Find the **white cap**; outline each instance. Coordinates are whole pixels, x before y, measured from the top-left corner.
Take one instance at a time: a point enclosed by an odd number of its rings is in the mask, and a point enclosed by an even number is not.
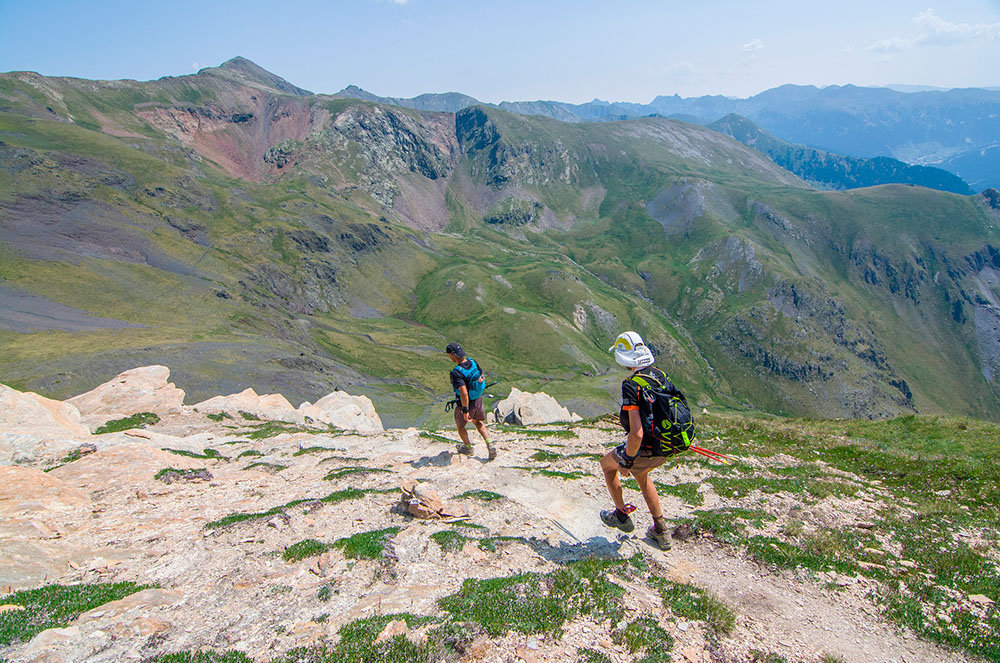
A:
[[[609,350],[614,352],[616,362],[620,365],[631,368],[643,368],[653,364],[654,360],[652,353],[643,341],[640,335],[633,331],[625,331],[616,338],[615,343]]]

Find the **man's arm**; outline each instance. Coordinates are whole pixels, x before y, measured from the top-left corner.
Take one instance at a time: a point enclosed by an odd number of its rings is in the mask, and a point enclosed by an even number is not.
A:
[[[463,384],[459,388],[459,395],[461,403],[461,407],[467,422],[471,420],[469,413],[469,403],[470,405],[468,390],[467,386]]]
[[[628,410],[629,424],[629,431],[626,443],[626,453],[630,456],[635,456],[639,453],[643,432],[642,424],[638,408]]]

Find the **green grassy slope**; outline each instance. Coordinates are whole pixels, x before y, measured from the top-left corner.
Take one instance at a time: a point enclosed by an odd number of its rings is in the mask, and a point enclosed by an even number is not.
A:
[[[998,401],[988,333],[990,301],[998,301],[990,247],[999,245],[995,220],[971,198],[900,185],[841,192],[817,192],[750,149],[704,128],[659,118],[595,125],[569,124],[478,107],[448,117],[351,100],[278,93],[274,84],[210,72],[152,83],[83,81],[0,74],[0,286],[137,327],[91,331],[36,331],[0,326],[3,382],[61,397],[84,390],[126,368],[153,361],[170,365],[190,400],[247,387],[284,392],[291,400],[314,400],[336,387],[370,395],[389,424],[443,423],[449,363],[439,350],[450,340],[461,340],[506,388],[545,389],[585,415],[612,409],[621,375],[605,349],[623,328],[640,331],[693,400],[717,406],[825,416],[880,416],[920,409],[998,415]],[[269,117],[270,127],[297,118],[304,133],[296,142],[239,112],[268,95],[289,114]],[[157,122],[156,108],[210,118],[219,128],[177,135]],[[263,180],[226,174],[221,163],[261,175]],[[273,147],[288,159],[278,168]],[[269,158],[268,171],[250,161]]]

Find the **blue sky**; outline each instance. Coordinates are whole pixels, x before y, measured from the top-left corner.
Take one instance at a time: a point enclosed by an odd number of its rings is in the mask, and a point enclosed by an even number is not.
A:
[[[156,3],[91,1],[0,0],[0,71],[33,70],[47,75],[147,79],[190,73],[240,54],[295,84],[316,92],[335,92],[352,83],[383,96],[408,96],[426,92],[462,91],[484,101],[551,99],[580,103],[592,99],[645,102],[660,94],[748,96],[781,84],[930,85],[944,87],[1000,86],[1000,0],[954,0],[938,5],[903,0],[821,3],[781,0],[763,3],[710,0],[700,3],[666,0],[636,1],[544,0],[489,3],[470,0],[218,1]]]

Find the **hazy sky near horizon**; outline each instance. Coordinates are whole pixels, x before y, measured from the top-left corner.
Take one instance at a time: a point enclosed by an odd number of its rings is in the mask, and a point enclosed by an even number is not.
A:
[[[665,0],[602,2],[587,0],[512,1],[501,3],[452,0],[345,0],[176,2],[152,4],[116,1],[0,0],[0,71],[25,70],[96,79],[131,78],[141,80],[191,73],[241,54],[298,86],[329,94],[353,83],[379,95],[408,97],[427,92],[459,91],[487,102],[548,99],[579,103],[596,98],[647,103],[659,94],[748,96],[782,84],[925,85],[943,87],[1000,87],[1000,0],[907,1],[816,3],[787,0],[758,3],[717,0],[695,3]]]

